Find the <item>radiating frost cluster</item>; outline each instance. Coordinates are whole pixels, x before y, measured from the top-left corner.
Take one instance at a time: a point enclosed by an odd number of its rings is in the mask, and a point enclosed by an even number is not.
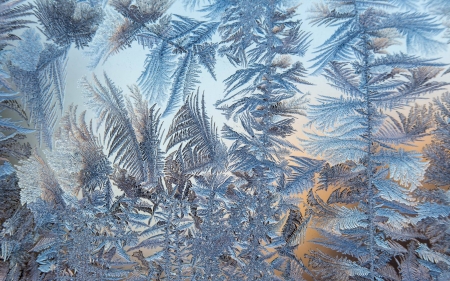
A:
[[[185,15],[170,13],[176,0],[0,0],[0,209],[0,280],[144,280],[179,281],[224,280],[296,281],[305,280],[450,281],[450,99],[447,62],[437,56],[450,42],[450,2],[446,0],[333,0],[311,1],[309,11],[300,13],[297,1],[267,0],[185,0]],[[125,50],[139,46],[147,53],[140,76],[124,91],[105,73],[81,78],[78,90],[88,108],[65,104],[66,80],[80,77],[67,77],[67,63],[76,48],[90,58],[91,71]],[[223,82],[224,91],[211,109],[206,105],[215,90],[202,87],[202,71],[216,80],[220,71],[218,61],[234,70]],[[332,90],[327,92],[310,82],[309,75],[321,75]],[[304,20],[331,35],[326,39],[307,31]],[[215,110],[226,116],[226,124],[217,124],[210,115]],[[413,102],[433,95],[432,104],[418,105]],[[302,62],[313,45],[315,56],[310,62]],[[197,9],[204,17],[190,17],[189,9]],[[35,135],[37,148],[29,143]]]

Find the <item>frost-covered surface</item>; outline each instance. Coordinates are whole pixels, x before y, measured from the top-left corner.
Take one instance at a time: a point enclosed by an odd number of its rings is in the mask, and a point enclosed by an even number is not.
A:
[[[450,280],[450,143],[450,102],[447,57],[449,1],[378,0],[312,1],[306,9],[294,1],[258,0],[189,0],[181,1],[151,0],[76,1],[72,0],[5,0],[0,2],[0,131],[0,280],[339,280]],[[138,56],[144,51],[137,75],[125,87],[119,82],[128,77],[126,55]],[[73,61],[82,53],[83,57],[74,68]]]

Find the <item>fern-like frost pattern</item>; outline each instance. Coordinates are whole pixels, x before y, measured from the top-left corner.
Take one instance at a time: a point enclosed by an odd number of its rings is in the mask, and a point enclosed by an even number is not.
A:
[[[266,0],[107,0],[0,0],[0,281],[28,280],[237,281],[300,281],[304,280],[371,281],[450,281],[450,104],[448,59],[444,53],[450,39],[450,2],[446,0],[327,0],[310,2]],[[142,64],[133,66],[132,74],[110,68],[128,54],[138,57],[137,47],[142,49]],[[87,75],[77,77],[85,59]],[[130,84],[121,85],[118,74]]]

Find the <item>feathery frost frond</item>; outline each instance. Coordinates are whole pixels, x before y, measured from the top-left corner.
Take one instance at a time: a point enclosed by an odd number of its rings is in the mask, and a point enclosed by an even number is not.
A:
[[[95,75],[93,77],[94,82],[91,84],[85,77],[81,84],[84,89],[85,95],[91,102],[89,103],[92,108],[96,110],[99,121],[97,129],[103,123],[105,127],[105,139],[107,140],[108,156],[115,155],[114,161],[126,168],[139,180],[144,180],[146,177],[141,151],[131,119],[127,111],[124,99],[122,95],[122,91],[114,85],[112,81],[105,74],[104,77],[106,85],[102,85]]]
[[[168,150],[181,143],[187,141],[183,148],[183,156],[186,167],[190,170],[201,168],[205,170],[205,166],[218,168],[225,163],[225,149],[218,137],[218,134],[214,124],[206,114],[206,109],[204,95],[199,102],[199,93],[197,90],[197,94],[192,94],[184,105],[180,109],[175,116],[167,134],[166,140],[168,140],[167,149]]]
[[[24,40],[20,43],[18,48],[13,50],[11,59],[11,63],[8,67],[12,80],[22,95],[25,107],[30,111],[30,119],[37,130],[39,143],[45,142],[48,147],[52,148],[52,137],[58,116],[58,107],[62,112],[65,90],[65,72],[67,49],[61,48],[53,44],[46,44],[42,46],[38,35],[31,30],[24,33]]]
[[[317,48],[317,55],[313,60],[314,74],[323,73],[329,84],[344,95],[338,98],[333,95],[318,98],[318,104],[309,107],[310,126],[319,132],[306,132],[308,139],[303,141],[307,152],[320,156],[328,162],[319,175],[319,188],[332,192],[325,201],[310,191],[307,200],[312,221],[318,227],[322,237],[314,241],[346,256],[350,270],[342,266],[342,261],[322,252],[312,251],[309,257],[313,269],[321,278],[341,280],[431,280],[426,266],[419,262],[412,248],[424,235],[413,226],[418,222],[425,224],[426,217],[433,218],[426,210],[431,207],[440,219],[447,215],[444,207],[416,201],[412,193],[419,192],[428,165],[418,152],[405,150],[398,146],[411,145],[428,135],[432,126],[432,107],[412,107],[407,115],[400,111],[414,101],[426,95],[446,88],[447,82],[434,82],[443,65],[435,59],[421,58],[418,54],[441,50],[444,44],[434,38],[443,30],[434,18],[425,13],[418,13],[411,1],[376,0],[372,1],[340,1],[328,0],[323,4],[316,4],[311,19],[313,24],[335,27],[334,33]],[[417,55],[408,55],[401,52],[391,53],[392,46],[400,43],[405,40],[408,52],[414,51]],[[397,117],[387,114],[392,110],[397,110]],[[360,251],[350,251],[348,245],[352,245]],[[336,243],[340,239],[345,239],[346,243]]]
[[[48,39],[53,41],[56,44],[64,48],[75,42],[75,48],[82,48],[87,47],[89,43],[92,39],[99,25],[103,18],[101,7],[93,7],[87,3],[82,2],[78,2],[75,0],[38,0],[36,3],[35,14],[43,28],[42,32]]]
[[[16,0],[7,0],[1,2],[0,5],[0,51],[2,51],[5,47],[10,45],[9,41],[20,40],[20,37],[14,34],[14,30],[15,31],[19,29],[28,27],[29,24],[33,23],[33,22],[24,18],[32,14],[31,9],[32,11],[33,6],[25,1],[23,0],[18,1]]]

